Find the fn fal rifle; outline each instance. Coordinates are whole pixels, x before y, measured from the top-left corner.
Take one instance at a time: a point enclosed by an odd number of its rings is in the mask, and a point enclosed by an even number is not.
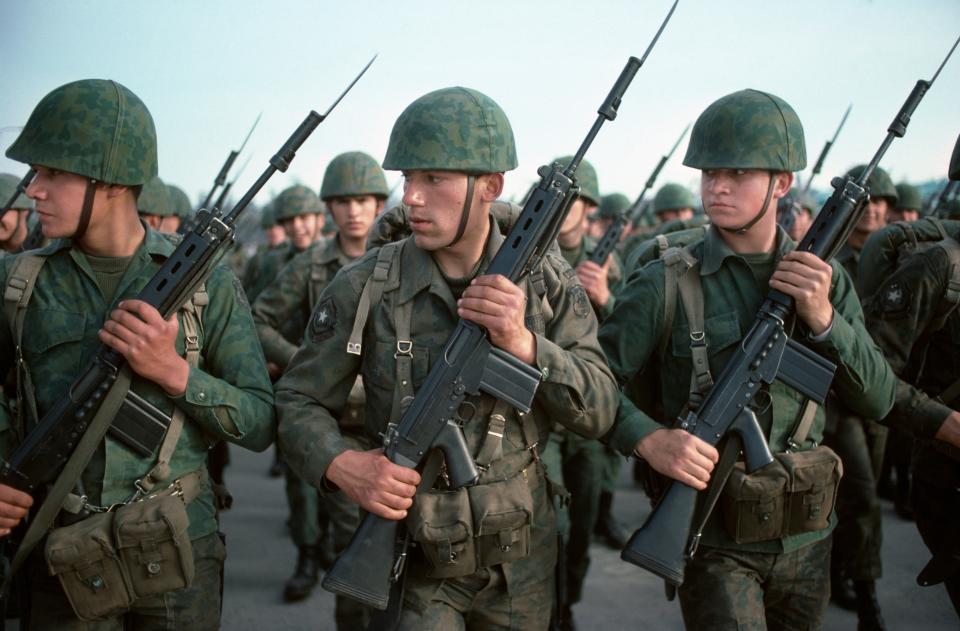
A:
[[[623,212],[613,221],[599,241],[589,260],[599,265],[603,265],[620,240],[622,235],[630,221],[638,212],[646,192],[652,188],[661,170],[680,144],[690,128],[689,124],[667,154],[662,157],[645,184],[638,197],[630,207]],[[632,222],[635,224],[639,223],[642,217],[638,217]]]
[[[384,437],[384,455],[392,462],[410,468],[419,468],[433,448],[443,452],[451,490],[476,483],[479,474],[457,419],[457,411],[466,396],[487,393],[524,412],[530,411],[541,376],[537,369],[492,346],[486,330],[471,322],[461,319],[413,400],[398,423],[390,423]],[[604,122],[615,119],[623,95],[667,24],[676,6],[676,1],[642,58],[630,58],[598,111],[598,117],[569,164],[544,166],[538,170],[541,180],[528,197],[517,221],[485,273],[502,275],[517,284],[532,270],[537,268],[559,232],[562,222],[579,191],[574,174]],[[406,558],[406,537],[398,537],[401,523],[367,513],[344,551],[324,577],[322,588],[384,611],[391,600],[391,586],[401,580]]]
[[[735,438],[742,446],[748,472],[753,472],[773,461],[765,436],[750,405],[762,385],[778,379],[807,397],[822,404],[832,381],[836,366],[788,337],[784,326],[795,311],[794,300],[782,292],[770,290],[754,322],[699,409],[680,419],[680,427],[712,445]],[[714,470],[707,498],[697,515],[698,531],[691,536],[692,524],[698,504],[698,490],[673,480],[643,526],[635,532],[622,552],[622,559],[651,571],[675,587],[683,583],[686,560],[695,553],[701,534],[699,530],[706,521],[719,494],[730,472]],[[825,261],[833,257],[842,246],[862,215],[868,196],[865,184],[894,139],[904,135],[911,116],[959,43],[959,38],[930,81],[919,80],[889,127],[885,139],[867,166],[856,180],[851,177],[833,178],[834,191],[796,249],[814,254]]]
[[[101,345],[81,375],[75,379],[67,391],[43,416],[5,463],[0,461],[0,483],[35,495],[56,478],[59,472],[72,453],[126,361],[117,351]],[[187,234],[136,298],[156,308],[165,320],[177,311],[209,274],[232,242],[237,218],[277,170],[285,172],[301,146],[372,64],[372,59],[323,115],[312,110],[295,131],[271,159],[267,168],[231,210],[225,214],[202,209],[198,212],[198,226]],[[167,427],[161,422],[153,427],[143,429],[142,439],[125,445],[143,454],[143,444],[152,445],[147,454],[159,443]]]
[[[6,202],[0,211],[0,219],[2,219],[9,210],[11,210],[17,199],[20,195],[25,194],[26,189],[33,179],[37,172],[31,167],[24,176],[18,183],[10,198]]]

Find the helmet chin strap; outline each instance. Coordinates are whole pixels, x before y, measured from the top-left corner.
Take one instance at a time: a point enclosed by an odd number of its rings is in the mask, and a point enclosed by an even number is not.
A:
[[[476,180],[476,176],[469,174],[467,176],[467,188],[466,195],[457,232],[453,240],[444,247],[450,248],[459,242],[464,235],[468,221],[472,205],[472,201]]]
[[[737,234],[744,234],[760,220],[766,213],[771,202],[774,184],[775,173],[771,171],[768,187],[764,202],[761,209],[755,217],[746,224],[738,228],[722,228],[724,231],[733,232]]]
[[[86,232],[92,213],[92,209],[97,181],[93,179],[87,181],[78,227],[72,236],[73,241],[79,240]]]

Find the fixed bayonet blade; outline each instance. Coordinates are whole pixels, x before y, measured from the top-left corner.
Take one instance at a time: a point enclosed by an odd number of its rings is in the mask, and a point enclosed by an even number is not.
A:
[[[378,56],[376,53],[371,59],[328,109],[328,110],[321,115],[321,120],[326,118],[331,112],[340,102],[366,72]]]

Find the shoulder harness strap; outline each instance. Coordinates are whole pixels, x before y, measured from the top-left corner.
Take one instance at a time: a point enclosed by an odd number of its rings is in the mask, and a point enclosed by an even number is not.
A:
[[[14,262],[9,274],[4,293],[4,312],[11,327],[16,348],[16,362],[18,374],[17,385],[17,408],[20,421],[16,428],[19,438],[24,426],[23,417],[23,403],[26,401],[34,418],[39,420],[30,370],[23,359],[22,344],[23,331],[27,307],[35,286],[38,275],[47,257],[34,252],[19,255]]]
[[[364,285],[360,298],[353,326],[346,350],[349,354],[360,355],[362,351],[362,338],[364,329],[374,304],[379,303],[394,260],[399,256],[403,241],[387,243],[380,248],[374,270]]]

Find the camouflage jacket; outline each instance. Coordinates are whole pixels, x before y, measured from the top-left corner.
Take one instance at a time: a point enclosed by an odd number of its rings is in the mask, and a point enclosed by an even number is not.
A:
[[[272,392],[261,350],[249,342],[255,335],[253,322],[239,283],[229,270],[219,265],[205,283],[210,302],[203,312],[200,336],[201,354],[198,367],[191,368],[186,393],[172,399],[156,384],[134,377],[132,390],[169,415],[175,405],[185,413],[186,421],[171,463],[170,481],[205,465],[208,447],[222,438],[251,449],[263,450],[271,443],[275,429]],[[61,397],[100,345],[97,336],[108,312],[123,299],[135,297],[176,247],[161,234],[148,230],[144,241],[134,255],[118,287],[112,305],[105,302],[86,257],[66,240],[55,241],[41,251],[48,257],[38,277],[27,310],[22,343],[24,356],[32,375],[38,411],[41,416]],[[86,491],[93,504],[108,505],[127,499],[134,490],[133,482],[152,468],[156,458],[141,458],[107,435],[81,477]],[[188,508],[191,540],[215,532],[213,493],[208,485]],[[6,398],[0,408],[0,444],[6,457],[16,444],[16,423]],[[0,330],[0,372],[5,374],[14,362],[15,346],[11,325],[5,318]],[[0,280],[4,287],[15,256],[0,260]],[[175,343],[178,353],[185,351],[182,323]],[[27,431],[37,420],[27,419]]]
[[[622,271],[622,264],[619,256],[615,251],[610,254],[612,260],[608,269],[608,287],[610,296],[606,304],[601,307],[593,306],[598,319],[602,322],[613,310],[616,301],[616,297],[622,287],[623,276]],[[580,247],[573,249],[568,249],[561,247],[561,252],[564,258],[571,267],[575,269],[580,263],[589,259],[596,247],[598,241],[588,236],[584,236]]]
[[[943,248],[936,247],[914,253],[904,260],[865,304],[866,322],[870,333],[884,352],[894,372],[900,376],[894,410],[883,422],[914,434],[920,438],[931,439],[949,414],[960,407],[960,401],[940,402],[938,396],[960,376],[960,310],[954,310],[940,330],[928,331],[949,282],[951,262]],[[954,485],[960,484],[960,466],[926,444],[923,458],[914,458],[916,473],[926,479]],[[948,233],[955,238],[960,238],[960,222],[944,221]],[[943,475],[944,470],[953,470],[952,478]]]
[[[394,285],[388,279],[382,299],[373,306],[362,338],[362,357],[345,352],[362,290],[377,261],[378,249],[372,250],[340,272],[326,288],[308,326],[304,342],[276,387],[281,446],[291,467],[307,481],[322,490],[324,473],[332,460],[348,448],[335,419],[341,415],[357,373],[362,374],[366,390],[366,433],[373,440],[388,427],[394,394],[396,338],[393,315],[398,304],[412,301],[412,373],[414,389],[420,387],[459,320],[452,291],[429,253],[416,247],[413,239],[405,239],[393,265],[401,266]],[[541,269],[545,291],[538,293],[529,278],[520,283],[527,295],[526,322],[537,338],[536,365],[543,377],[529,416],[536,425],[538,449],[542,450],[554,421],[589,437],[599,436],[611,426],[617,400],[616,387],[596,339],[597,320],[574,271],[557,255],[548,254]],[[513,563],[511,571],[530,580],[545,580],[556,558],[543,556],[555,547],[555,526],[550,509],[536,517],[530,546],[531,556]],[[503,456],[481,475],[481,483],[513,477],[530,462],[518,414],[510,409],[502,441]],[[486,434],[486,420],[495,402],[487,394],[466,399],[477,411],[463,428],[470,452],[476,454]],[[485,257],[489,261],[504,239],[493,220]]]
[[[334,236],[316,243],[305,251],[295,255],[274,280],[259,295],[253,305],[252,312],[258,335],[267,360],[285,368],[299,346],[312,311],[323,290],[341,268],[352,260],[341,250],[338,237]]]
[[[286,241],[276,246],[264,246],[255,253],[246,264],[242,280],[242,285],[251,304],[255,302],[261,291],[272,282],[281,269],[296,253],[291,245]]]
[[[603,324],[599,336],[610,366],[622,385],[635,380],[658,379],[659,395],[666,419],[676,419],[688,400],[691,372],[690,332],[682,304],[679,300],[663,357],[658,357],[658,345],[664,329],[664,263],[658,259],[632,274],[612,315]],[[835,309],[833,323],[824,340],[814,342],[807,337],[806,345],[838,365],[833,389],[852,410],[868,418],[881,418],[892,406],[896,378],[865,330],[861,308],[848,274],[834,261],[831,300]],[[768,288],[760,287],[748,263],[726,246],[716,228],[710,228],[702,241],[691,247],[698,260],[704,295],[704,321],[711,373],[717,378],[737,345],[752,324]],[[757,394],[753,406],[772,452],[783,452],[798,419],[805,399],[799,393],[777,381]],[[662,426],[626,395],[622,395],[616,424],[605,440],[624,455],[631,454],[639,440]],[[768,552],[789,551],[828,535],[828,531],[737,547],[725,534],[715,510],[704,533],[703,544]],[[819,409],[805,447],[821,442],[824,424],[824,412]],[[784,232],[778,228],[777,260],[796,246]],[[802,342],[806,336],[801,332],[794,336]]]

